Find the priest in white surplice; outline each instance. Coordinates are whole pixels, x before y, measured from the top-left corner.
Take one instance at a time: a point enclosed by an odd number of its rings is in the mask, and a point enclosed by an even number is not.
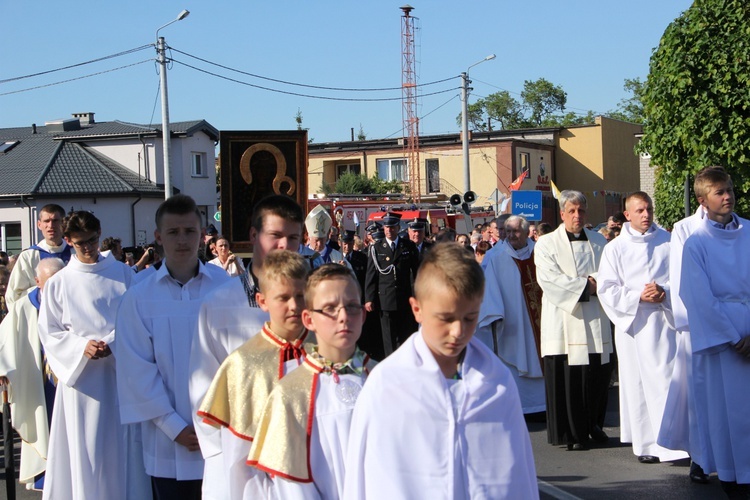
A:
[[[528,238],[528,220],[519,216],[511,216],[504,223],[506,239],[504,244],[496,245],[496,252],[488,252],[482,263],[485,276],[485,291],[476,336],[495,352],[510,370],[517,385],[524,413],[545,412],[545,388],[539,348],[542,291],[537,282],[533,257],[534,241]]]
[[[115,375],[115,360],[109,347],[115,338],[115,319],[118,306],[134,275],[129,267],[115,260],[109,252],[99,253],[100,221],[90,212],[80,211],[71,213],[66,219],[64,233],[68,243],[75,247],[76,253],[66,268],[56,274],[46,284],[39,319],[39,335],[50,366],[58,381],[51,427],[47,469],[43,495],[43,499],[124,499],[130,483],[137,484],[138,478],[128,478],[126,433],[120,423]]]
[[[587,201],[581,192],[566,190],[559,194],[562,224],[554,231],[539,238],[534,249],[537,279],[542,289],[541,344],[547,393],[547,420],[548,442],[555,445],[567,445],[570,450],[586,450],[589,445],[589,434],[596,442],[605,442],[609,439],[602,429],[606,410],[608,386],[611,374],[610,356],[612,349],[610,324],[597,298],[597,272],[601,255],[606,242],[603,236],[585,228]]]
[[[727,173],[718,169],[705,169],[696,176],[694,187],[696,196],[707,213],[703,222],[687,240],[684,246],[680,294],[688,313],[693,354],[700,362],[694,364],[695,374],[705,381],[697,400],[704,398],[707,406],[707,424],[708,440],[711,456],[701,464],[706,472],[717,471],[723,489],[729,498],[746,498],[750,493],[750,400],[747,396],[750,377],[750,261],[747,257],[747,250],[750,246],[750,221],[740,218],[733,212],[735,201],[732,181]]]
[[[46,466],[49,436],[49,423],[55,391],[54,380],[51,373],[45,373],[42,350],[38,334],[38,311],[41,305],[42,291],[47,280],[65,266],[64,262],[57,258],[47,258],[40,261],[35,270],[35,277],[38,287],[33,289],[25,296],[13,303],[8,315],[0,325],[0,379],[5,383],[10,385],[9,392],[13,427],[22,439],[19,482],[26,485],[26,489],[41,489],[44,480],[36,477],[45,472]]]
[[[625,443],[632,443],[633,451],[640,463],[655,463],[682,459],[688,456],[686,452],[669,450],[658,445],[656,441],[664,413],[676,352],[676,333],[673,326],[669,297],[669,233],[653,224],[653,205],[649,195],[639,191],[629,195],[625,202],[625,215],[629,222],[625,223],[619,236],[605,247],[599,268],[598,293],[600,303],[616,328],[615,335],[618,356],[620,407],[620,440]]]

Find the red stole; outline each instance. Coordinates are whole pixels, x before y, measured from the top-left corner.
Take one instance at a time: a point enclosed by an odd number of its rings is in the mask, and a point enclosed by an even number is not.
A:
[[[537,284],[536,271],[533,256],[533,255],[524,260],[513,258],[519,270],[521,281],[521,286],[527,310],[532,328],[538,355],[542,369],[544,365],[541,361],[540,336],[541,330],[540,326],[541,318],[541,308],[542,288]]]

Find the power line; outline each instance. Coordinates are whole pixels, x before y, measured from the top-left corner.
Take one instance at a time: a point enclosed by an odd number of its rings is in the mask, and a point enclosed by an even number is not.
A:
[[[148,59],[127,65],[82,76],[38,86],[2,93],[0,93],[0,96],[10,95],[53,86],[87,78],[131,67],[152,61],[152,59]]]
[[[345,88],[313,85],[297,83],[258,75],[227,66],[204,59],[179,50],[170,46],[170,50],[187,56],[205,63],[248,76],[277,83],[321,90],[359,92],[394,91],[396,90],[401,91],[403,87],[371,88]],[[446,82],[458,77],[458,75],[452,77],[417,85],[417,87],[424,87]]]
[[[373,102],[400,101],[403,97],[383,98],[345,98],[313,95],[287,91],[261,86],[215,73],[201,68],[196,67],[178,60],[173,59],[173,62],[187,67],[199,72],[232,82],[262,90],[289,95],[308,98],[334,101],[357,102]],[[457,90],[457,87],[424,94],[423,93],[422,97],[430,96],[440,94]]]
[[[0,80],[0,84],[11,82],[52,73],[55,72],[73,68],[109,59],[136,52],[143,50],[147,48],[153,47],[153,43],[145,45],[117,53],[87,61],[63,67],[27,75]]]

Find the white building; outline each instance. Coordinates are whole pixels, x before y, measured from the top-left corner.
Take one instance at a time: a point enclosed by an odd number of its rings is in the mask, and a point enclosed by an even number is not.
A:
[[[43,238],[36,228],[37,210],[46,204],[57,203],[67,210],[89,210],[102,221],[102,237],[112,236],[121,237],[124,246],[143,245],[153,240],[155,210],[164,198],[163,160],[161,128],[117,121],[96,123],[93,113],[77,113],[70,119],[47,122],[44,127],[33,125],[29,127],[0,129],[0,248],[14,254]],[[212,223],[217,207],[217,197],[215,177],[215,146],[219,136],[219,131],[204,120],[171,123],[171,178],[174,192],[192,195],[203,214],[203,226]]]

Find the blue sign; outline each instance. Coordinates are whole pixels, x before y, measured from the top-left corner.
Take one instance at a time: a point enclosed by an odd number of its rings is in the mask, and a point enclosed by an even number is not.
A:
[[[511,200],[512,214],[522,216],[530,221],[538,221],[542,219],[542,191],[521,191],[517,190],[511,192]]]

